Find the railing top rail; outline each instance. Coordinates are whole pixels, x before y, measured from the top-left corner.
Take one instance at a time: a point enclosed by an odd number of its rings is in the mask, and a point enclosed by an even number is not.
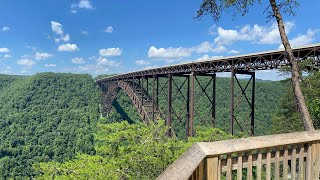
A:
[[[160,67],[131,72],[120,74],[115,75],[104,78],[102,78],[95,81],[98,82],[99,82],[110,79],[115,79],[124,75],[131,74],[133,74],[145,72],[156,72],[157,70],[169,68],[184,66],[190,66],[199,64],[203,63],[216,62],[221,62],[238,59],[242,59],[246,58],[264,56],[268,55],[279,54],[284,53],[284,49],[276,49],[278,50],[273,50],[260,52],[247,54],[241,55],[224,57],[212,59],[211,60],[201,61],[189,62],[178,64],[167,66]],[[320,46],[320,44],[308,44],[310,45],[301,46],[293,48],[294,53],[295,52],[297,51],[308,50],[314,48],[319,48]]]
[[[283,134],[272,135],[253,137],[211,142],[200,142],[196,143],[190,148],[179,158],[164,171],[157,179],[187,179],[191,176],[193,172],[198,166],[202,160],[206,157],[215,156],[219,156],[219,155],[246,151],[276,147],[289,145],[294,144],[299,144],[311,142],[316,141],[320,141],[320,131],[307,131],[303,132],[299,132]]]

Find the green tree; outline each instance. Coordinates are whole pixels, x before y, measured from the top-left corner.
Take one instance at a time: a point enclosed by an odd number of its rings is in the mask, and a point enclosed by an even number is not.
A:
[[[304,125],[304,130],[314,130],[314,128],[311,117],[306,104],[305,99],[302,92],[300,82],[300,76],[298,68],[298,59],[294,55],[290,43],[286,34],[285,28],[281,12],[282,13],[286,13],[290,15],[295,15],[294,9],[298,6],[297,0],[283,0],[279,3],[276,2],[276,0],[269,0],[270,5],[272,9],[272,12],[270,12],[270,18],[275,18],[278,24],[279,33],[288,58],[291,74],[291,80],[294,97],[297,109],[300,115],[302,121]],[[197,12],[197,17],[199,18],[207,14],[211,14],[214,20],[217,21],[221,18],[222,11],[227,10],[231,10],[236,16],[239,12],[242,16],[248,13],[249,9],[254,5],[257,4],[261,5],[261,0],[203,0],[199,10]]]

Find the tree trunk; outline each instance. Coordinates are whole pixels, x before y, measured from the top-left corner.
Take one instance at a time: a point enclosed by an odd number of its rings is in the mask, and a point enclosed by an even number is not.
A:
[[[300,76],[298,68],[298,64],[297,59],[294,55],[292,49],[285,31],[284,23],[280,12],[275,0],[270,0],[270,4],[272,8],[273,12],[274,15],[277,21],[281,39],[285,49],[290,66],[291,72],[291,79],[293,91],[298,111],[302,120],[303,120],[304,126],[305,131],[314,130],[314,127],[307,107],[305,101],[304,97],[301,90],[300,83]]]

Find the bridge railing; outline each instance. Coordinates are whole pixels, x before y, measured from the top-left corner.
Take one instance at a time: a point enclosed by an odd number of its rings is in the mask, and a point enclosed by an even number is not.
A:
[[[283,134],[263,136],[212,142],[201,142],[195,144],[190,148],[178,159],[165,170],[157,179],[169,180],[172,179],[212,179],[214,180],[225,179],[229,180],[236,179],[240,180],[245,179],[249,180],[254,179],[260,180],[261,179],[294,179],[319,180],[320,158],[320,131],[310,131],[308,132],[303,132]]]

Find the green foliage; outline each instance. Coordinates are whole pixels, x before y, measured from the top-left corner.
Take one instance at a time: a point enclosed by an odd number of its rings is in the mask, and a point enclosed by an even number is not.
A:
[[[303,125],[300,119],[300,117],[296,109],[296,105],[294,99],[292,89],[289,84],[289,79],[282,83],[287,86],[286,91],[285,89],[286,94],[281,99],[281,107],[278,111],[273,117],[272,129],[273,133],[279,133],[299,131],[303,131]],[[318,71],[310,70],[310,61],[305,62],[307,63],[302,63],[300,70],[308,74],[306,75],[301,83],[302,90],[309,110],[313,120],[313,123],[316,129],[320,129],[320,72]]]
[[[38,162],[44,162],[54,160],[58,162],[71,159],[75,156],[77,152],[81,153],[94,154],[93,134],[99,114],[100,93],[90,75],[61,74],[47,73],[42,73],[33,76],[25,77],[1,75],[0,108],[0,178],[11,178],[32,177],[34,173],[31,168],[31,164]]]
[[[190,138],[187,143],[176,138],[169,138],[164,135],[167,129],[162,120],[157,123],[148,125],[142,124],[129,124],[126,122],[106,124],[98,124],[98,130],[96,136],[96,149],[97,155],[93,156],[82,154],[77,155],[76,159],[63,163],[41,163],[34,166],[37,171],[42,174],[36,179],[52,179],[53,177],[57,179],[154,179],[170,164],[191,146],[194,142],[205,141],[213,141],[233,138],[220,130],[206,127],[198,127],[198,132],[194,138]]]

